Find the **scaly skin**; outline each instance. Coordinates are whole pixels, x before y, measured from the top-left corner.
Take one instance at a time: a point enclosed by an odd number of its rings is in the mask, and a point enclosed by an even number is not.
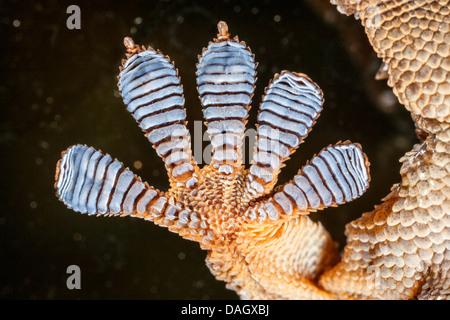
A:
[[[393,186],[392,191],[379,206],[346,226],[347,242],[341,262],[322,276],[319,282],[326,290],[334,293],[341,298],[412,299],[441,299],[449,297],[450,283],[448,271],[450,267],[450,76],[450,14],[450,1],[341,1],[337,0],[340,11],[359,16],[374,49],[388,66],[388,82],[401,103],[410,111],[422,143],[417,145],[402,158],[401,182]]]

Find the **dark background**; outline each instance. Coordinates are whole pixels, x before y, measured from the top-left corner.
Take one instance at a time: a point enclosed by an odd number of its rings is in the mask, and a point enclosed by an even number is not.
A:
[[[0,297],[4,299],[234,299],[238,296],[212,277],[204,262],[205,254],[199,246],[149,222],[128,218],[95,218],[72,212],[56,199],[53,186],[55,166],[63,150],[75,143],[91,145],[117,158],[156,188],[164,190],[169,186],[162,162],[125,108],[117,90],[118,67],[124,55],[123,37],[130,35],[139,43],[158,48],[174,60],[184,85],[190,130],[202,116],[195,86],[195,64],[201,51],[216,34],[217,21],[226,20],[233,35],[238,34],[252,49],[259,63],[257,84],[248,126],[253,128],[261,94],[274,73],[284,69],[306,73],[320,85],[325,95],[324,111],[306,141],[287,163],[280,177],[280,184],[288,181],[305,162],[327,145],[346,139],[361,143],[371,162],[371,186],[364,196],[349,204],[311,215],[313,219],[320,219],[342,248],[345,243],[344,225],[374,207],[400,177],[398,160],[415,142],[414,129],[408,113],[398,106],[385,82],[372,80],[380,63],[369,46],[359,22],[339,14],[327,1],[231,1],[177,1],[70,1],[0,1],[1,58],[0,63],[0,146],[1,150],[0,193]],[[81,268],[81,290],[68,290],[66,286],[66,268],[73,263]],[[81,30],[70,30],[66,28],[67,6],[77,4],[81,9]],[[136,161],[142,162],[142,168],[136,168]]]

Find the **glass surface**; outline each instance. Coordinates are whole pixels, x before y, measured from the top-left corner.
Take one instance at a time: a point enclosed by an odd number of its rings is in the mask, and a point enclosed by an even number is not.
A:
[[[340,140],[350,140],[361,144],[371,163],[371,186],[363,197],[341,207],[328,209],[310,216],[322,221],[342,248],[345,243],[344,228],[347,223],[379,204],[392,185],[400,180],[398,159],[416,142],[413,125],[407,112],[397,105],[385,80],[373,81],[379,62],[369,45],[358,20],[335,13],[335,8],[325,2],[312,8],[307,1],[284,2],[272,0],[256,1],[125,1],[112,4],[106,1],[77,1],[81,11],[81,29],[67,29],[67,3],[56,1],[2,1],[0,5],[1,60],[0,103],[1,188],[0,233],[0,298],[15,299],[237,299],[237,294],[225,288],[225,283],[215,280],[203,262],[206,254],[198,245],[151,223],[139,219],[93,217],[76,213],[68,209],[55,197],[54,182],[55,167],[61,152],[71,145],[80,143],[92,146],[115,157],[156,188],[167,190],[168,182],[163,164],[123,104],[117,88],[118,68],[125,53],[123,38],[131,35],[137,43],[153,46],[171,57],[179,71],[184,88],[190,131],[194,129],[194,121],[203,119],[195,82],[195,66],[202,49],[217,34],[216,25],[219,20],[227,21],[231,35],[237,35],[250,46],[259,63],[257,85],[247,128],[254,128],[257,111],[264,89],[274,74],[285,69],[305,73],[321,86],[325,97],[324,111],[306,140],[286,163],[278,182],[287,182],[315,154],[323,148]],[[81,269],[81,290],[68,290],[66,268],[74,263]]]

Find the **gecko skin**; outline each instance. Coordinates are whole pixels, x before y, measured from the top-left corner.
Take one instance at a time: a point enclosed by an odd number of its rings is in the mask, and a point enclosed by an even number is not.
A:
[[[411,112],[421,142],[401,158],[401,182],[393,186],[390,194],[385,198],[383,203],[346,226],[347,243],[340,263],[320,277],[319,285],[327,291],[335,293],[339,298],[390,299],[445,299],[449,297],[450,284],[448,271],[450,267],[450,76],[450,1],[397,1],[341,1],[337,0],[338,9],[348,15],[353,14],[360,19],[372,46],[387,68],[388,83],[401,103]]]

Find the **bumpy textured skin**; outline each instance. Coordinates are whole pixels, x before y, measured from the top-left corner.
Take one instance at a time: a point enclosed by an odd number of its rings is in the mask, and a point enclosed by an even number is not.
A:
[[[255,153],[249,169],[245,169],[241,157],[241,147],[247,115],[254,89],[256,64],[249,48],[236,37],[231,39],[226,23],[220,21],[218,37],[212,41],[199,57],[197,68],[198,91],[212,145],[212,163],[200,169],[192,157],[186,125],[183,93],[177,71],[169,59],[157,50],[136,46],[131,38],[125,38],[124,43],[128,52],[119,76],[119,88],[126,106],[166,164],[171,187],[167,192],[157,190],[147,184],[116,160],[88,146],[78,145],[67,148],[57,165],[55,186],[58,198],[75,211],[92,215],[117,215],[143,218],[165,227],[187,239],[199,242],[202,249],[208,251],[206,264],[217,279],[224,281],[243,298],[288,299],[335,298],[334,294],[316,286],[319,276],[339,261],[338,247],[321,224],[313,222],[307,215],[311,212],[348,202],[362,195],[369,183],[368,161],[360,145],[345,141],[324,148],[285,185],[274,188],[281,167],[309,133],[322,110],[323,96],[319,87],[305,74],[286,71],[276,75],[266,90],[258,117]]]
[[[450,154],[450,1],[412,1],[338,0],[332,2],[338,5],[340,11],[360,18],[373,48],[388,67],[388,82],[401,103],[410,111],[415,122],[418,134],[422,141],[400,159],[402,180],[399,184],[393,186],[392,191],[379,206],[346,226],[347,243],[341,262],[321,276],[319,286],[341,298],[404,299],[445,299],[450,297]]]

